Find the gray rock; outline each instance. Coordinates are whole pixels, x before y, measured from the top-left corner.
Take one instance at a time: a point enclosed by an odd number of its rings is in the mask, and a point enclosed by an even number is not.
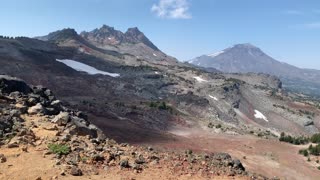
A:
[[[20,117],[21,113],[19,110],[15,109],[14,109],[10,111],[10,116],[15,117]]]
[[[70,129],[70,134],[74,135],[74,134],[82,136],[84,136],[88,135],[92,137],[92,138],[96,138],[100,140],[105,140],[106,138],[106,137],[102,131],[94,125],[93,124],[89,124],[88,121],[86,121],[83,119],[76,117],[71,117],[71,120],[74,126]]]
[[[9,148],[18,148],[19,146],[20,145],[16,142],[11,142],[13,143],[10,143],[6,146]]]
[[[39,114],[44,114],[45,110],[43,106],[39,103],[37,104],[36,105],[29,108],[28,110],[28,114],[32,115]]]
[[[38,101],[37,100],[35,97],[30,97],[27,101],[27,103],[29,106],[33,106],[37,104]]]
[[[234,161],[233,159],[233,166],[235,169],[239,169],[240,170],[245,171],[245,169],[240,160],[239,159],[235,159]]]
[[[121,168],[129,168],[130,167],[129,164],[128,160],[126,159],[122,160],[121,160],[119,164]]]
[[[61,101],[60,100],[56,100],[51,102],[51,106],[60,107],[61,105]]]
[[[59,114],[53,118],[51,122],[54,123],[55,123],[60,126],[64,126],[68,124],[67,123],[70,121],[70,117],[69,113],[65,112],[60,112],[60,114]]]
[[[216,153],[218,154],[214,154],[214,159],[219,160],[228,160],[232,159],[230,155],[227,153]]]
[[[18,91],[14,91],[16,92],[11,92],[9,96],[16,99],[22,97],[22,94]]]
[[[303,123],[305,124],[302,125],[306,126],[309,126],[314,125],[314,122],[311,120],[309,120]]]

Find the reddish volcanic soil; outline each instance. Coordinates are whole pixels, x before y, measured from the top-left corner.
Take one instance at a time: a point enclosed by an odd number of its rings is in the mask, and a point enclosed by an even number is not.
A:
[[[311,157],[312,161],[308,162],[306,157],[298,154],[299,149],[307,148],[309,146],[297,146],[280,142],[276,139],[270,140],[247,135],[241,135],[237,136],[229,135],[207,133],[203,130],[180,129],[176,129],[171,132],[180,136],[174,140],[151,143],[154,146],[170,150],[182,150],[191,149],[197,152],[204,152],[208,153],[213,152],[228,152],[234,157],[240,159],[241,161],[249,172],[254,172],[271,178],[276,176],[282,179],[315,179],[313,180],[320,179],[320,170],[316,169],[320,164],[315,163],[316,157]]]

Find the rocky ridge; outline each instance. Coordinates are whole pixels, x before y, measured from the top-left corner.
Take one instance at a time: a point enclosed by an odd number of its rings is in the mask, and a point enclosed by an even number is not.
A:
[[[61,173],[54,176],[53,178],[63,177],[69,174],[73,176],[80,176],[88,174],[98,174],[102,171],[107,171],[115,167],[122,169],[130,169],[136,173],[140,173],[145,169],[151,167],[156,167],[169,168],[174,173],[181,173],[190,174],[191,177],[197,175],[206,178],[218,176],[237,176],[248,177],[248,174],[239,160],[233,159],[227,153],[205,154],[201,155],[195,154],[190,150],[183,153],[174,152],[172,153],[157,151],[150,147],[145,147],[131,146],[125,143],[119,144],[113,140],[106,138],[99,128],[90,123],[85,114],[79,111],[75,111],[65,107],[55,97],[49,89],[39,86],[31,87],[25,84],[22,80],[2,75],[0,78],[0,104],[1,108],[0,125],[0,149],[13,149],[17,148],[21,149],[21,153],[26,153],[30,151],[42,151],[45,158],[48,157],[55,159],[55,168],[61,169]],[[0,154],[0,162],[4,165],[9,157],[5,154]],[[0,177],[9,178],[0,169]],[[45,132],[47,132],[46,136],[39,136]]]

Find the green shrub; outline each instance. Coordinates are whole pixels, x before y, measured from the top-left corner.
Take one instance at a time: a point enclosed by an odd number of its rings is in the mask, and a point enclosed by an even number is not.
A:
[[[314,143],[320,143],[320,133],[316,134],[314,134],[310,139],[311,142]]]
[[[68,145],[60,144],[49,144],[48,147],[51,152],[59,155],[66,155],[70,153],[70,147]]]
[[[318,156],[320,155],[320,144],[319,144],[315,146],[310,148],[309,151],[309,153],[313,155]]]
[[[208,128],[213,128],[214,126],[214,125],[211,121],[208,125]]]
[[[285,133],[281,133],[281,137],[279,139],[280,141],[285,142],[286,142],[297,145],[304,144],[308,143],[309,141],[309,139],[303,136],[297,137],[293,137],[289,135],[285,135]]]
[[[304,149],[300,149],[302,150],[299,150],[299,154],[301,154],[305,156],[306,158],[309,154],[308,150]]]
[[[222,126],[223,125],[220,124],[216,125],[216,129],[217,127],[218,129],[222,127]]]
[[[152,108],[158,108],[160,110],[164,110],[168,111],[172,114],[173,114],[175,113],[173,108],[170,106],[165,103],[167,102],[162,101],[164,102],[160,102],[159,101],[155,102],[150,102],[149,106]]]
[[[163,110],[168,110],[168,107],[165,102],[162,102],[158,107],[158,109]]]

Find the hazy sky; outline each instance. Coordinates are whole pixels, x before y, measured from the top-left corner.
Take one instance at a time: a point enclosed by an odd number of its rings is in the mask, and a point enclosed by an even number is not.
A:
[[[315,0],[2,0],[0,10],[0,34],[12,36],[32,36],[44,35],[50,32],[67,27],[74,28],[79,32],[83,30],[91,30],[104,24],[111,26],[123,31],[130,27],[137,27],[146,34],[149,39],[164,52],[181,60],[188,60],[200,55],[212,53],[221,50],[238,43],[251,43],[257,46],[276,59],[301,67],[320,69],[320,0]]]

